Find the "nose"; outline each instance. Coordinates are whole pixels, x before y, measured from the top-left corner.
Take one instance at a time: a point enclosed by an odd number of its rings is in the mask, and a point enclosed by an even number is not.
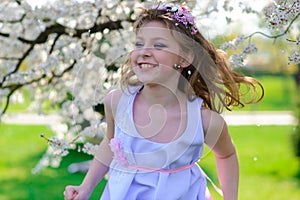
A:
[[[152,48],[150,47],[144,47],[140,49],[139,54],[141,56],[148,57],[152,55]]]

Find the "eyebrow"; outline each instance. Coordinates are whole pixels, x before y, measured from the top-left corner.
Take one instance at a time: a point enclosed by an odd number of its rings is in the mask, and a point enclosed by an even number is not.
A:
[[[162,37],[155,37],[150,40],[155,40],[153,41],[158,40],[162,40],[166,41],[168,40]],[[137,36],[136,39],[145,39],[143,37],[139,36]]]

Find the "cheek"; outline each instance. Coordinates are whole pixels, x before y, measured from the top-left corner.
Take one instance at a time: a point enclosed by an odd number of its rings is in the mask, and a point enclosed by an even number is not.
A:
[[[167,66],[173,67],[174,64],[179,64],[180,59],[178,55],[173,53],[167,52],[163,52],[165,53],[157,54],[156,58],[158,58],[161,62],[161,64],[163,64]]]
[[[137,62],[138,53],[135,51],[134,50],[131,54],[130,58],[132,66],[133,65],[134,66]]]

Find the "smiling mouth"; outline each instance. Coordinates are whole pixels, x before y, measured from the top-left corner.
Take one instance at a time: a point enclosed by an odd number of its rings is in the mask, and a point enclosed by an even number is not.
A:
[[[156,67],[156,65],[150,64],[139,64],[139,67],[142,69],[147,69]]]

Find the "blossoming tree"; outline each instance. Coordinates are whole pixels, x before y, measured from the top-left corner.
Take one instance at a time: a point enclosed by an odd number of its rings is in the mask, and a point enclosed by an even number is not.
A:
[[[105,130],[105,120],[103,108],[103,96],[119,81],[118,69],[125,56],[132,48],[132,25],[136,16],[136,11],[139,6],[154,2],[150,1],[116,0],[112,1],[106,0],[62,0],[52,1],[39,7],[34,8],[24,0],[1,0],[0,5],[0,104],[0,119],[6,112],[10,104],[14,102],[17,96],[22,95],[23,87],[31,92],[31,108],[38,113],[44,113],[45,104],[54,107],[62,117],[62,124],[52,128],[57,133],[55,137],[47,138],[47,135],[42,135],[50,144],[44,156],[34,170],[36,172],[47,166],[58,166],[63,156],[67,155],[70,149],[78,149],[88,154],[93,154],[97,146],[97,141],[101,139]],[[226,51],[230,49],[235,52],[231,56],[232,65],[239,67],[244,65],[248,55],[257,51],[256,45],[252,42],[251,38],[256,35],[275,40],[283,37],[292,50],[287,57],[287,63],[300,64],[299,37],[299,26],[300,4],[299,0],[289,0],[265,1],[265,8],[260,12],[243,3],[245,1],[238,1],[238,7],[236,7],[237,1],[224,1],[186,1],[187,6],[192,9],[197,21],[208,19],[215,13],[222,11],[226,14],[234,9],[240,9],[246,14],[255,14],[262,19],[265,32],[241,33],[235,40],[226,42],[219,47]],[[235,19],[227,18],[228,24]]]

